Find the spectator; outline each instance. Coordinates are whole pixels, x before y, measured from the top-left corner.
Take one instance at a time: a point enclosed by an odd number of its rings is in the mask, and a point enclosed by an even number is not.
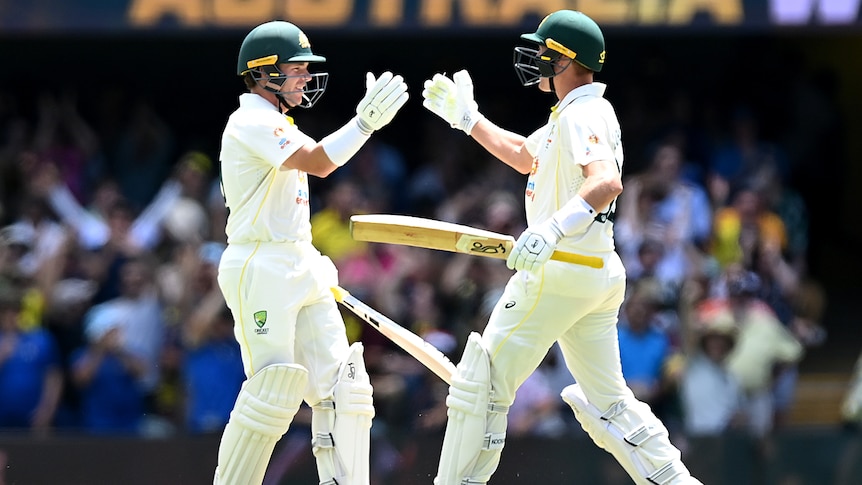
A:
[[[657,148],[647,172],[627,178],[625,191],[620,199],[619,213],[615,225],[615,239],[622,253],[630,278],[636,279],[649,268],[643,268],[640,256],[642,245],[647,242],[660,248],[659,257],[651,271],[666,286],[677,290],[692,271],[692,258],[703,251],[709,239],[711,229],[712,213],[707,194],[704,188],[684,178],[682,174],[683,155],[680,149],[672,144],[664,144]]]
[[[21,294],[16,288],[0,288],[0,397],[0,428],[17,428],[43,432],[52,427],[62,391],[62,371],[56,344],[50,333],[40,328],[36,328],[25,332],[20,328],[20,313],[22,309]]]
[[[758,119],[749,106],[737,106],[731,116],[731,133],[724,142],[719,144],[709,163],[708,184],[714,207],[720,207],[726,204],[727,196],[734,193],[754,179],[758,171],[767,166],[773,166],[784,180],[788,176],[789,167],[785,155],[776,145],[765,141],[761,138]]]
[[[698,347],[694,349],[681,379],[680,390],[686,434],[690,436],[717,436],[724,433],[738,422],[742,407],[742,392],[736,377],[728,371],[726,364],[727,358],[734,346],[738,330],[728,313],[696,329]]]
[[[762,194],[752,187],[748,186],[741,188],[732,195],[733,202],[731,206],[722,208],[717,211],[714,221],[713,235],[710,252],[724,268],[733,263],[741,263],[751,268],[754,253],[759,245],[765,245],[782,251],[786,248],[787,238],[785,226],[780,218],[765,206]]]
[[[357,153],[351,162],[333,174],[335,182],[349,180],[361,187],[372,188],[373,200],[367,201],[375,208],[384,209],[398,213],[404,212],[407,208],[406,198],[403,190],[407,175],[407,169],[404,158],[398,149],[376,138],[372,137]]]
[[[184,353],[182,367],[183,393],[186,401],[185,408],[185,428],[192,433],[221,432],[227,423],[240,388],[245,378],[239,346],[233,335],[233,318],[222,297],[217,284],[210,293],[184,327],[183,335]]]
[[[19,260],[19,270],[28,277],[35,277],[47,262],[56,256],[64,245],[66,238],[66,234],[62,226],[54,220],[44,198],[30,194],[26,199],[24,205],[25,210],[15,223],[8,227],[11,234],[15,236],[16,240],[26,247],[26,251]]]
[[[114,150],[109,155],[109,171],[117,181],[121,191],[130,203],[134,210],[141,210],[152,201],[161,184],[169,177],[172,161],[171,156],[174,149],[174,135],[170,128],[155,110],[152,104],[140,99],[132,103],[128,112],[130,117],[122,127]]]
[[[72,92],[66,92],[57,96],[50,92],[43,92],[38,99],[38,116],[33,144],[36,151],[41,159],[58,168],[60,175],[77,201],[83,202],[90,188],[90,182],[102,174],[93,172],[94,167],[100,167],[102,164],[100,159],[101,151],[100,141],[92,128],[78,111],[76,95]]]
[[[47,301],[43,326],[49,331],[56,341],[62,366],[64,382],[62,398],[55,422],[58,427],[70,428],[79,426],[80,406],[80,397],[72,380],[69,365],[73,353],[85,344],[84,330],[84,316],[89,309],[97,287],[94,282],[78,277],[67,277],[57,282]]]
[[[350,215],[365,212],[368,202],[359,185],[349,179],[341,179],[326,194],[325,198],[326,202],[324,207],[311,216],[312,232],[312,239],[322,254],[330,257],[337,266],[341,274],[345,266],[349,266],[351,260],[355,258],[364,259],[364,255],[369,249],[367,243],[354,240],[350,235]]]
[[[116,338],[124,351],[134,356],[141,361],[145,371],[135,373],[143,390],[148,394],[154,392],[160,380],[159,360],[164,346],[165,331],[163,317],[163,305],[159,299],[153,279],[153,264],[146,258],[129,259],[120,266],[121,291],[119,296],[91,308],[89,317],[100,322],[103,318],[109,320],[121,330]]]
[[[664,390],[664,369],[671,355],[671,349],[669,337],[656,327],[655,315],[662,300],[658,287],[645,279],[631,290],[622,309],[618,326],[620,357],[624,379],[638,399],[652,405],[656,404]]]
[[[89,313],[85,325],[86,345],[73,353],[71,360],[73,381],[80,391],[81,401],[81,423],[87,432],[98,434],[128,434],[135,435],[141,433],[144,415],[146,411],[145,398],[146,394],[140,383],[150,370],[145,359],[129,351],[123,343],[126,338],[121,316],[115,307]]]
[[[189,152],[180,157],[177,167],[171,176],[164,181],[156,195],[138,215],[114,179],[105,179],[97,187],[91,202],[88,207],[78,202],[62,179],[56,167],[48,165],[35,176],[33,185],[35,190],[46,197],[52,208],[67,226],[72,229],[83,247],[92,250],[108,247],[117,250],[122,254],[131,255],[154,249],[164,238],[164,228],[174,240],[187,240],[191,238],[197,243],[209,235],[209,226],[205,209],[206,181],[211,163],[206,155],[198,152]]]
[[[726,273],[727,298],[706,300],[699,309],[700,319],[707,325],[723,319],[731,319],[739,327],[739,334],[734,347],[727,359],[728,370],[739,382],[745,398],[744,411],[747,421],[747,428],[755,437],[764,438],[774,430],[776,408],[775,404],[774,386],[784,367],[797,362],[803,357],[803,346],[781,323],[767,305],[756,297],[759,283],[756,275],[733,265]]]
[[[549,374],[551,367],[549,360],[555,358],[555,350],[551,349],[548,355],[539,367],[528,377],[517,391],[515,399],[509,409],[507,432],[514,437],[520,437],[529,436],[551,438],[561,438],[566,432],[566,423],[563,418],[563,410],[560,404],[559,394],[562,388],[554,388]]]

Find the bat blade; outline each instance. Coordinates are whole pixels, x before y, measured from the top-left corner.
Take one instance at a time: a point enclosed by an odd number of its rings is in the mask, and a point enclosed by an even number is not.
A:
[[[514,243],[513,237],[462,225],[441,221],[410,216],[383,214],[351,215],[350,226],[351,235],[355,240],[404,245],[446,251],[462,252],[505,259]]]
[[[507,259],[515,244],[515,239],[510,235],[497,233],[464,225],[411,216],[387,214],[364,214],[351,216],[350,223],[351,236],[356,240],[370,242],[396,244],[503,259]],[[602,258],[559,251],[555,251],[550,259],[602,269],[604,265]]]
[[[388,318],[353,296],[346,289],[339,287],[332,287],[332,291],[336,301],[343,305],[421,363],[448,384],[451,384],[452,376],[456,370],[455,365],[438,349],[417,335]]]

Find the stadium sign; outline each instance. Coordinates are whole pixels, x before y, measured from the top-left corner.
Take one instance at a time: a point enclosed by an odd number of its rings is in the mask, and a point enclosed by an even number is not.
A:
[[[309,29],[338,29],[356,33],[384,30],[431,30],[454,31],[479,28],[521,30],[534,27],[537,19],[545,13],[562,8],[581,10],[609,28],[639,29],[648,28],[725,30],[737,28],[750,29],[770,29],[778,27],[797,27],[823,29],[839,27],[862,28],[862,0],[120,0],[91,0],[79,1],[49,0],[25,3],[12,7],[6,3],[19,3],[14,0],[0,0],[0,29],[6,32],[121,31],[125,30],[163,32],[182,30],[242,29],[270,19],[288,19]]]

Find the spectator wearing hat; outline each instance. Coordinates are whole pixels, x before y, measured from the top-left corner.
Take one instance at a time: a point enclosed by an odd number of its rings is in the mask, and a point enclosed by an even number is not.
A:
[[[730,319],[740,329],[735,344],[727,359],[728,370],[739,382],[743,392],[748,429],[756,437],[766,437],[774,428],[776,412],[774,390],[776,378],[786,367],[795,365],[803,356],[803,346],[793,334],[781,323],[768,305],[756,297],[759,287],[759,278],[752,272],[745,270],[740,265],[730,265],[724,275],[726,296],[707,300],[698,308],[699,320],[708,325],[723,319]]]
[[[71,359],[72,380],[80,391],[81,409],[81,424],[87,432],[98,434],[128,434],[135,435],[141,432],[145,410],[145,392],[140,383],[149,370],[144,358],[129,351],[123,344],[125,333],[121,312],[116,307],[107,307],[88,314],[85,323],[86,345],[73,353]]]
[[[680,385],[680,393],[686,434],[690,436],[714,436],[721,435],[731,427],[739,416],[742,408],[742,392],[738,380],[727,368],[727,359],[736,342],[738,328],[728,313],[694,329],[695,338],[697,345],[683,373]]]

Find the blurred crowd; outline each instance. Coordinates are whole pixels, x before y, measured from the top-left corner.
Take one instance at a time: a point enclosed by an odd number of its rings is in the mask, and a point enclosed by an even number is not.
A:
[[[83,118],[74,95],[47,93],[40,97],[32,120],[0,112],[0,428],[5,432],[70,432],[148,436],[221,432],[244,376],[231,318],[216,284],[217,265],[225,245],[224,226],[227,215],[219,189],[216,153],[178,150],[171,126],[150,105],[138,104],[123,120]],[[793,165],[785,144],[762,138],[756,113],[742,104],[710,132],[688,124],[692,101],[682,96],[645,131],[634,99],[617,102],[623,125],[633,127],[615,221],[616,244],[628,271],[628,293],[618,325],[623,374],[637,396],[653,407],[680,443],[691,436],[718,436],[735,430],[762,439],[783,425],[794,400],[798,366],[808,349],[826,340],[822,318],[827,299],[807,270],[809,208],[788,181]],[[517,236],[524,228],[523,177],[491,158],[460,133],[430,121],[410,153],[375,137],[347,165],[325,180],[312,180],[313,243],[337,264],[341,285],[369,305],[427,339],[457,362],[469,331],[480,331],[511,273],[503,261],[408,247],[358,242],[349,237],[349,216],[358,213],[404,213],[475,226]],[[446,385],[360,320],[344,312],[349,339],[362,341],[375,392],[377,459],[385,461],[410,455],[380,436],[441,433],[446,421]],[[581,432],[558,392],[573,381],[555,347],[521,389],[510,411],[509,436],[559,437]]]

